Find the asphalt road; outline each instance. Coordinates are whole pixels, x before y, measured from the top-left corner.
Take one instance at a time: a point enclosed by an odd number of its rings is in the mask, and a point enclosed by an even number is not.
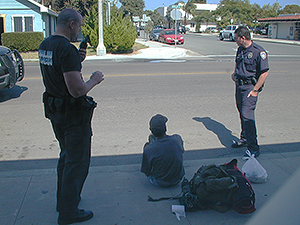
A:
[[[230,78],[234,65],[234,60],[231,56],[221,61],[219,57],[212,57],[207,60],[202,59],[187,61],[120,63],[104,63],[100,61],[86,61],[83,65],[83,72],[85,80],[94,71],[100,69],[105,75],[105,81],[89,93],[98,103],[93,120],[93,135],[92,156],[126,155],[141,154],[149,133],[148,123],[151,117],[157,113],[163,114],[169,118],[167,125],[169,134],[178,133],[183,137],[185,149],[189,151],[194,151],[215,148],[227,149],[232,152],[230,147],[232,140],[239,136],[240,126],[234,100],[234,85]],[[38,63],[29,62],[25,64],[25,79],[11,90],[4,90],[0,92],[0,105],[1,109],[0,126],[0,160],[48,159],[58,157],[59,151],[58,144],[54,137],[49,121],[44,118],[41,97],[44,89],[40,75]],[[298,114],[300,110],[299,97],[299,57],[286,57],[285,47],[289,49],[291,56],[298,51],[285,45],[268,44],[270,53],[278,54],[282,51],[282,56],[270,57],[270,66],[271,70],[264,89],[259,98],[256,113],[259,143],[263,145],[299,142],[300,130]],[[216,41],[210,46],[221,50],[215,55],[226,54],[233,54],[226,50],[222,50],[222,46],[235,44],[215,40],[211,37],[202,37],[197,47],[205,49],[205,41]],[[202,54],[209,54],[209,50],[203,50]],[[189,46],[187,41],[183,47]],[[200,51],[194,47],[192,51]]]
[[[184,48],[189,49],[194,52],[204,56],[210,56],[214,58],[219,57],[231,57],[235,55],[237,47],[236,43],[228,40],[220,41],[217,34],[192,34],[188,33],[184,36],[185,40],[185,44],[182,46],[178,46]],[[273,60],[282,60],[287,61],[297,59],[295,60],[300,60],[300,46],[291,45],[276,43],[271,43],[260,41],[254,41],[259,45],[263,46],[268,53],[270,58]],[[265,38],[265,36],[256,35],[254,37]]]

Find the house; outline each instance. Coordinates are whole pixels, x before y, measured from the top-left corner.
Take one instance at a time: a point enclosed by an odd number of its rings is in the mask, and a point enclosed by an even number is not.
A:
[[[52,10],[40,4],[33,0],[0,0],[0,33],[13,32],[24,32],[28,31],[39,32],[43,32],[45,37],[47,37],[54,33],[56,26],[56,21],[58,14]]]
[[[144,27],[147,23],[148,22],[152,19],[144,14],[143,15],[142,19],[138,16],[133,16],[132,18],[133,22],[136,27]]]
[[[198,3],[194,3],[196,6],[196,11],[200,11],[199,12],[203,11],[207,11],[211,12],[216,10],[218,6],[218,4],[208,4]],[[204,22],[200,24],[199,31],[204,31],[209,27],[216,27],[216,23],[214,22]],[[196,33],[196,22],[191,20],[188,25],[190,26],[190,30],[194,30]]]
[[[300,40],[300,14],[298,13],[299,14],[283,15],[279,15],[278,17],[264,18],[259,19],[257,20],[261,23],[267,23],[269,24],[268,31],[268,35],[270,38],[281,39]]]
[[[175,3],[181,7],[176,10],[179,10],[181,12],[182,18],[178,19],[177,22],[178,23],[177,26],[183,25],[187,28],[192,32],[196,32],[196,23],[193,19],[193,15],[192,15],[188,13],[183,10],[183,7],[185,3],[181,2]],[[218,4],[208,4],[198,3],[194,3],[196,7],[196,11],[208,11],[210,12],[216,10],[216,9],[218,6]],[[157,8],[158,12],[163,16],[165,17],[167,16],[167,12],[172,10],[172,5],[169,6],[165,6]],[[210,22],[208,23],[204,23],[200,25],[199,31],[203,31],[206,30],[207,27],[216,27],[216,23]]]

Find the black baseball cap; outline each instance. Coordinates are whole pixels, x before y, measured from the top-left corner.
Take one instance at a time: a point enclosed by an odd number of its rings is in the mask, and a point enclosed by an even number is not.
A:
[[[164,116],[160,114],[157,114],[151,118],[149,125],[150,125],[150,129],[154,136],[158,137],[159,136],[163,135],[166,131],[166,122],[168,121],[167,117]]]

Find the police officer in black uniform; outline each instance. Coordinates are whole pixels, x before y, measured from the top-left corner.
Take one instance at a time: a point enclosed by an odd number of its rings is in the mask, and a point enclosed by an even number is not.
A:
[[[231,77],[236,84],[236,104],[240,115],[241,125],[241,132],[240,139],[232,144],[234,148],[247,146],[251,153],[257,157],[260,153],[259,146],[257,140],[257,136],[254,113],[256,106],[258,94],[261,90],[268,75],[269,68],[267,54],[265,50],[251,40],[250,31],[245,27],[239,27],[235,32],[235,38],[238,48],[236,56],[236,63],[235,70]]]
[[[91,122],[93,111],[96,105],[92,98],[86,95],[91,89],[103,81],[103,75],[100,71],[95,71],[87,82],[84,82],[81,72],[82,67],[81,62],[85,59],[86,53],[85,49],[78,50],[70,41],[76,40],[83,22],[82,16],[76,11],[72,9],[64,9],[59,15],[57,21],[57,28],[56,32],[41,43],[39,50],[40,67],[45,88],[43,100],[45,111],[45,116],[50,119],[56,137],[59,143],[61,149],[57,169],[57,210],[59,213],[58,224],[69,224],[88,220],[93,217],[93,213],[88,210],[78,209],[78,206],[83,185],[88,174],[91,152],[91,137],[92,135]]]

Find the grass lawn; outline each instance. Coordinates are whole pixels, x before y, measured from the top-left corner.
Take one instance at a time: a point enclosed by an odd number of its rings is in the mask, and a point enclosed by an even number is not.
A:
[[[36,51],[32,51],[30,52],[26,52],[20,53],[23,59],[38,59],[38,52]],[[132,49],[133,49],[133,53],[141,49],[148,48],[148,47],[144,45],[139,43],[135,43]],[[89,47],[87,49],[87,56],[96,55],[96,52],[93,48]],[[80,43],[81,42],[76,42],[72,44],[74,44],[77,48],[78,48],[78,47]]]

